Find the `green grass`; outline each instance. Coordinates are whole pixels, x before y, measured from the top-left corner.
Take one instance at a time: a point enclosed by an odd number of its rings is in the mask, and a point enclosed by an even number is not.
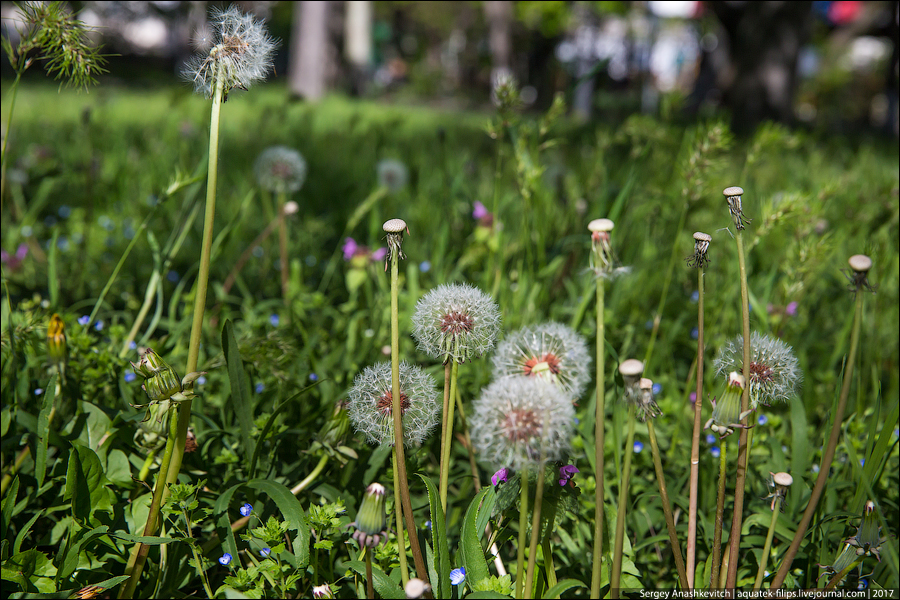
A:
[[[874,263],[869,279],[878,292],[865,298],[860,354],[843,434],[820,510],[797,557],[794,585],[816,587],[817,563],[830,565],[872,494],[891,529],[880,556],[863,564],[872,586],[899,587],[897,570],[898,446],[890,414],[898,399],[898,151],[890,139],[842,138],[765,126],[751,139],[733,140],[719,123],[683,124],[636,116],[614,125],[578,125],[561,119],[541,138],[534,118],[513,123],[518,151],[501,135],[503,169],[495,191],[502,232],[496,253],[470,213],[476,200],[493,210],[498,142],[484,133],[491,116],[330,98],[317,106],[290,101],[279,86],[262,86],[246,94],[232,94],[222,111],[218,206],[208,314],[200,365],[208,373],[194,406],[193,426],[201,448],[184,459],[183,481],[207,481],[199,505],[215,511],[193,532],[206,552],[213,591],[227,574],[211,534],[224,538],[245,493],[259,514],[286,518],[285,503],[246,487],[224,512],[215,499],[249,477],[248,447],[260,448],[255,475],[293,488],[327,454],[326,470],[299,497],[303,507],[344,499],[350,522],[367,483],[391,481],[386,455],[349,434],[323,439],[332,412],[362,368],[382,359],[390,338],[388,281],[381,264],[365,266],[359,287],[348,286],[350,267],[337,254],[336,276],[321,290],[322,276],[345,234],[372,248],[383,245],[382,222],[397,216],[408,222],[400,295],[401,355],[426,367],[442,382],[443,368],[416,351],[409,320],[418,297],[440,283],[468,281],[493,294],[503,313],[504,331],[551,319],[567,324],[592,341],[594,332],[587,222],[601,216],[616,220],[611,244],[630,272],[606,285],[606,339],[619,358],[644,357],[674,247],[675,262],[648,376],[662,385],[657,433],[682,545],[685,539],[691,418],[695,272],[685,266],[697,229],[713,235],[707,274],[706,360],[740,331],[740,290],[735,249],[722,190],[732,184],[744,187],[752,329],[778,336],[793,347],[804,373],[802,392],[791,404],[766,408],[767,424],[756,428],[749,466],[739,581],[752,580],[768,522],[767,473],[789,470],[795,481],[779,521],[769,570],[775,570],[802,513],[827,434],[849,343],[853,298],[843,274],[850,254],[867,253]],[[121,574],[130,544],[104,536],[71,549],[84,527],[139,533],[142,488],[133,482],[147,455],[133,440],[143,393],[118,354],[156,267],[172,260],[137,340],[153,325],[146,342],[183,376],[201,227],[194,219],[180,244],[174,241],[204,190],[192,183],[154,207],[177,172],[204,174],[209,104],[180,87],[143,92],[104,86],[81,95],[28,81],[22,87],[10,133],[11,186],[3,207],[2,248],[13,255],[29,231],[46,258],[33,249],[18,269],[3,265],[3,473],[26,442],[34,447],[41,399],[34,390],[48,388],[44,335],[50,313],[62,313],[69,339],[67,378],[50,431],[46,485],[39,490],[31,457],[20,465],[17,498],[4,495],[3,539],[43,553],[33,579],[41,591],[73,590]],[[275,236],[245,266],[227,296],[221,286],[238,259],[274,216],[274,199],[257,187],[251,166],[261,151],[276,143],[295,147],[309,163],[306,183],[293,197],[301,208],[290,224],[291,306],[281,303]],[[633,457],[626,549],[644,587],[673,587],[676,579],[648,448]],[[580,423],[570,462],[580,466],[578,501],[558,513],[559,538],[553,540],[557,578],[588,581],[593,508],[593,390],[587,391],[578,408]],[[356,594],[359,577],[339,580],[358,557],[336,528],[330,553],[318,550],[319,567],[304,572],[293,593],[303,595],[328,577],[344,596]],[[90,496],[98,502],[87,518],[64,491],[71,447],[94,449],[107,481]],[[237,416],[221,341],[224,320],[231,319],[251,391],[252,443],[242,439],[246,415]],[[701,439],[699,565],[703,567],[712,535],[717,462]],[[377,187],[375,165],[382,158],[399,158],[411,171],[408,186],[375,202],[349,232],[348,218]],[[455,541],[473,489],[464,450],[455,446],[447,534]],[[170,543],[158,595],[203,593],[196,570],[177,566],[188,546]],[[624,408],[616,400],[621,389],[607,383],[612,414],[607,437],[607,501],[619,497],[614,473],[622,457]],[[482,358],[459,370],[462,398],[470,403],[490,380],[490,359]],[[133,236],[140,236],[97,312],[103,330],[81,327]],[[437,479],[437,435],[420,452],[409,452],[410,470]],[[426,488],[411,477],[416,523],[428,519]],[[396,565],[387,545],[372,558],[388,575]],[[724,389],[707,362],[705,392],[719,396]],[[314,374],[319,384],[285,407],[280,404],[307,386]],[[156,578],[159,556],[154,547],[145,577]],[[500,548],[509,568],[516,549],[509,541]],[[647,443],[647,427],[638,422],[634,439]],[[277,416],[263,440],[258,435],[278,406]],[[359,458],[326,450],[346,444]],[[798,302],[795,316],[781,314],[790,302]],[[51,564],[65,576],[46,577]]]

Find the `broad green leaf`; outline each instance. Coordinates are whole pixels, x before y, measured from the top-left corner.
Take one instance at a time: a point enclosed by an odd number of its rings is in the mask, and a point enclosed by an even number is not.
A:
[[[102,526],[91,530],[81,529],[71,537],[75,539],[68,546],[60,568],[56,577],[57,585],[61,581],[66,581],[74,572],[78,564],[82,548],[87,544],[97,538],[108,534],[108,526]]]
[[[432,542],[435,560],[435,570],[437,574],[437,581],[430,582],[437,591],[436,598],[450,597],[450,574],[451,568],[450,564],[449,547],[446,537],[444,514],[440,504],[439,492],[432,481],[423,475],[418,474],[425,484],[428,492],[431,521]]]
[[[480,508],[481,502],[489,491],[492,491],[493,487],[486,487],[479,492],[468,506],[462,525],[459,549],[461,557],[461,562],[465,569],[467,580],[471,588],[484,578],[489,577],[488,566],[484,556],[484,552],[480,539],[484,529],[478,529],[476,523],[480,510],[489,514],[493,507],[487,506]]]
[[[111,514],[112,508],[109,496],[106,492],[105,486],[106,480],[100,460],[94,451],[84,446],[75,446],[71,448],[66,480],[66,489],[64,499],[71,499],[73,514],[76,518],[84,521],[90,518],[95,511],[104,510]]]
[[[399,585],[392,580],[380,569],[373,564],[372,569],[373,586],[379,598],[392,599],[405,599],[406,595]],[[366,566],[364,562],[360,561],[348,561],[347,566],[357,572],[365,579],[366,575]]]
[[[35,452],[35,474],[39,488],[43,485],[46,472],[46,466],[47,450],[49,435],[49,417],[52,410],[56,392],[56,387],[57,375],[53,374],[50,378],[43,395],[40,412],[38,417],[37,428],[37,446]]]
[[[46,509],[41,509],[34,514],[18,533],[14,543],[12,553],[16,554],[20,552],[22,544],[36,520],[44,515]]]
[[[587,588],[585,584],[580,581],[573,579],[566,579],[559,582],[544,593],[543,598],[557,598],[562,597],[563,594],[569,590],[580,587]]]
[[[50,559],[42,553],[34,549],[30,549],[12,556],[3,563],[2,576],[4,580],[13,581],[21,586],[24,591],[37,591],[41,593],[51,593],[56,591],[53,579],[57,570]]]
[[[223,329],[221,342],[227,365],[231,392],[231,400],[240,430],[244,451],[244,459],[250,459],[253,455],[254,446],[251,434],[253,426],[253,404],[249,390],[249,386],[231,320],[226,320]],[[248,476],[253,477],[254,473],[250,472]]]

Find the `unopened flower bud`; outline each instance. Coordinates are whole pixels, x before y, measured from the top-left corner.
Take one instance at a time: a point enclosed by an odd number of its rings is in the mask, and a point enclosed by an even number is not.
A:
[[[387,523],[384,502],[385,488],[381,484],[373,483],[368,486],[357,516],[356,525],[357,530],[352,536],[361,546],[376,547],[386,536],[386,527]]]
[[[53,314],[48,326],[47,337],[47,345],[49,358],[54,365],[56,365],[58,370],[63,371],[67,360],[67,340],[65,332],[65,323],[59,314]]]

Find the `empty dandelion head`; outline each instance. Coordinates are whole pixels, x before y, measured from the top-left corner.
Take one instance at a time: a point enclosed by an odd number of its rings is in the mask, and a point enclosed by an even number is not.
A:
[[[402,241],[404,231],[409,232],[408,227],[405,221],[398,218],[387,220],[383,225],[383,230],[386,234],[386,239],[388,246],[385,255],[385,270],[386,272],[393,256],[395,255],[400,259],[406,258],[402,250]]]
[[[273,146],[263,151],[256,160],[255,167],[255,174],[260,185],[264,188],[276,193],[289,193],[298,191],[303,185],[307,171],[307,166],[306,162],[300,153],[294,149],[283,146]]]
[[[701,232],[695,232],[692,237],[695,240],[694,253],[686,259],[688,266],[703,269],[709,264],[709,260],[707,253],[711,239],[711,235]]]
[[[791,347],[779,339],[753,332],[750,341],[750,356],[749,381],[751,406],[768,405],[776,401],[787,401],[795,395],[802,380],[802,372]],[[743,372],[743,336],[739,335],[728,342],[721,348],[714,362],[716,376],[723,376],[732,371]]]
[[[590,378],[590,369],[591,361],[586,342],[572,329],[559,323],[550,322],[524,328],[509,335],[498,347],[493,357],[494,377],[499,378],[514,375],[523,375],[540,378],[557,385],[574,401],[580,397]]]
[[[850,282],[849,290],[853,292],[863,289],[875,294],[876,288],[868,283],[867,276],[868,272],[871,268],[872,264],[871,258],[866,255],[859,254],[851,256],[848,262],[850,269],[844,273]]]
[[[376,167],[378,183],[389,191],[393,193],[397,192],[407,184],[408,178],[408,171],[405,165],[401,161],[390,159],[384,159],[379,162]]]
[[[592,249],[590,256],[590,268],[596,277],[610,279],[620,274],[627,273],[630,269],[626,267],[617,267],[618,262],[612,250],[610,242],[610,234],[614,227],[613,221],[605,218],[591,220],[587,227],[591,233]]]
[[[206,34],[204,44],[210,47],[189,60],[182,72],[183,77],[194,85],[195,92],[212,99],[218,83],[222,83],[225,97],[234,88],[247,89],[254,83],[265,79],[273,63],[273,54],[278,42],[270,37],[263,24],[252,16],[244,14],[235,5],[225,9],[212,9],[210,15],[211,36]]]
[[[793,479],[791,475],[785,472],[774,473],[770,472],[770,477],[768,484],[771,491],[766,498],[772,498],[771,509],[774,512],[777,499],[784,499],[790,486],[792,485]],[[781,510],[784,511],[784,505],[782,501]]]
[[[491,297],[474,286],[463,284],[449,284],[440,286],[430,291],[418,301],[413,318],[413,334],[421,351],[446,363],[451,360],[461,363],[472,358],[480,356],[493,348],[500,328],[501,319],[500,310]]]
[[[723,194],[726,198],[727,204],[735,226],[737,230],[743,230],[751,220],[743,216],[742,208],[742,199],[743,189],[737,186],[732,186],[723,190]]]
[[[539,465],[543,461],[560,460],[568,451],[574,423],[574,409],[569,398],[560,388],[540,379],[518,375],[499,379],[483,390],[479,398],[474,402],[473,415],[469,420],[471,439],[480,460],[496,467],[502,466],[517,470],[529,465]]]
[[[348,393],[347,413],[355,430],[365,435],[368,443],[377,444],[393,444],[394,438],[392,407],[393,403],[391,365],[388,361],[365,368],[355,379],[354,384]],[[441,409],[438,401],[434,379],[419,367],[403,361],[400,365],[400,400],[404,440],[405,446],[418,446],[428,437],[438,422]]]

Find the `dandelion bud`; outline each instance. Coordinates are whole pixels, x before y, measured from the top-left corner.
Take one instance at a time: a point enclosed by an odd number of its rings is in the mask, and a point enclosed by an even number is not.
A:
[[[873,554],[880,560],[880,546],[887,538],[880,537],[880,528],[876,511],[875,503],[869,499],[866,503],[862,522],[858,529],[857,534],[846,542],[855,547],[857,556]]]
[[[733,428],[750,428],[740,423],[751,411],[741,412],[741,398],[746,382],[745,378],[738,372],[731,372],[728,377],[725,394],[718,402],[714,399],[712,400],[713,412],[712,416],[703,429],[711,428],[713,432],[718,433],[721,439],[733,433]]]
[[[144,378],[145,382],[142,386],[151,402],[160,402],[168,399],[174,394],[182,390],[181,382],[175,373],[174,369],[170,366],[157,354],[152,349],[148,348],[137,364],[131,363],[134,372]]]
[[[734,223],[737,230],[741,230],[745,229],[746,223],[750,222],[750,219],[745,218],[742,211],[742,199],[743,189],[737,186],[733,186],[725,189],[722,193],[725,197]]]
[[[60,372],[64,371],[67,360],[67,340],[65,332],[65,323],[59,314],[53,314],[48,326],[47,337],[47,342],[48,354],[51,361],[57,368]]]
[[[373,483],[368,486],[360,507],[355,524],[357,530],[352,536],[361,546],[376,547],[386,536],[386,530],[387,523],[384,502],[385,488],[381,484]]]
[[[701,232],[696,232],[692,235],[695,241],[694,253],[686,259],[688,266],[695,268],[704,268],[709,264],[709,260],[707,253],[711,239],[711,235]]]

